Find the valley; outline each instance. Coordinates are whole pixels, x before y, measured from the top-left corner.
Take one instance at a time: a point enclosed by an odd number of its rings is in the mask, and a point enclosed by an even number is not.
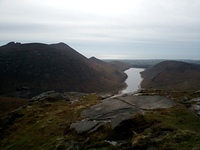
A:
[[[110,150],[149,149],[155,150],[172,149],[199,149],[200,145],[200,132],[199,128],[200,122],[200,81],[200,65],[194,61],[190,62],[173,61],[169,60],[165,61],[151,60],[152,64],[148,60],[132,61],[127,62],[118,60],[111,61],[106,60],[102,61],[94,57],[87,58],[64,43],[52,44],[31,43],[25,44],[11,42],[4,46],[0,47],[0,81],[0,96],[0,133],[0,149],[5,150],[37,149],[52,150],[78,149],[93,150],[106,149]],[[141,88],[137,89],[141,82]],[[118,94],[123,89],[125,90]]]
[[[36,0],[0,0],[0,150],[200,150],[200,43],[200,0],[124,0],[57,0],[46,0],[42,1]]]
[[[121,91],[121,93],[125,93],[136,92],[138,90],[140,90],[140,85],[143,79],[142,80],[140,72],[144,71],[144,69],[138,68],[131,68],[125,71],[125,72],[127,75],[128,76],[125,82],[127,85],[127,87]]]

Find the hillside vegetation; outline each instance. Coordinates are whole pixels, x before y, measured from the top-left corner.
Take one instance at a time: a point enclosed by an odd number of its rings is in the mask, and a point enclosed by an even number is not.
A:
[[[127,76],[122,72],[131,66],[117,61],[105,62],[93,57],[89,59],[80,54],[64,43],[52,44],[48,45],[39,43],[22,44],[13,42],[1,47],[0,48],[0,95],[5,97],[0,97],[0,150],[7,150],[98,150],[189,150],[187,149],[198,150],[200,146],[200,73],[200,65],[176,61],[164,61],[147,68],[141,74],[144,79],[142,82],[142,89],[137,92],[113,95],[114,92],[118,92],[125,85],[124,81]],[[17,97],[33,97],[26,99]]]
[[[146,69],[145,71],[141,72],[141,74],[144,79],[141,84],[141,87],[147,89],[163,89],[185,91],[192,91],[199,90],[200,84],[200,65],[198,64],[193,64],[177,61],[164,61],[162,62],[157,64],[153,66]]]
[[[45,91],[53,90],[61,92],[73,91],[82,92],[98,92],[113,91],[117,91],[125,86],[124,81],[126,79],[126,75],[120,67],[114,66],[99,60],[95,62],[87,58],[76,51],[67,45],[63,43],[53,44],[47,45],[49,44],[33,43],[23,44],[11,42],[6,45],[0,47],[0,94],[5,96],[22,97],[31,97]]]
[[[110,123],[101,126],[97,130],[90,132],[77,133],[74,129],[70,128],[70,125],[74,122],[81,120],[86,119],[82,114],[82,111],[98,103],[100,103],[103,98],[95,94],[81,94],[77,93],[77,98],[74,93],[74,97],[67,100],[46,99],[32,102],[28,105],[10,113],[7,117],[0,120],[1,126],[1,135],[0,148],[3,150],[16,150],[27,149],[31,150],[38,149],[50,150],[81,149],[89,150],[96,149],[106,149],[110,150],[119,149],[119,150],[124,149],[126,150],[131,149],[148,149],[157,150],[170,149],[174,150],[179,149],[185,150],[190,149],[199,149],[200,145],[200,132],[199,128],[200,122],[200,118],[192,111],[187,109],[194,103],[190,100],[200,96],[200,93],[178,92],[173,92],[167,93],[161,90],[145,90],[137,94],[149,96],[158,95],[166,96],[174,100],[176,105],[170,108],[166,108],[150,110],[143,114],[139,114],[121,122],[117,127],[113,129]]]

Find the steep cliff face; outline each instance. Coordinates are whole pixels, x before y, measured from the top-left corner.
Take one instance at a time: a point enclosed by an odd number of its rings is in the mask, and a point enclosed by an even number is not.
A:
[[[12,96],[16,96],[16,93],[21,94],[33,96],[42,92],[50,90],[53,90],[61,92],[71,91],[86,92],[98,92],[119,89],[123,84],[124,79],[125,81],[126,75],[118,69],[106,63],[100,64],[95,63],[82,55],[67,45],[63,43],[53,44],[48,45],[48,44],[35,43],[23,44],[11,42],[6,45],[0,47],[0,94],[15,94]]]
[[[183,62],[175,61],[165,61],[158,64],[147,69],[141,73],[141,74],[144,79],[141,85],[143,89],[144,88],[149,88],[164,89],[183,90],[198,90],[200,86],[200,65],[196,64],[191,64]]]

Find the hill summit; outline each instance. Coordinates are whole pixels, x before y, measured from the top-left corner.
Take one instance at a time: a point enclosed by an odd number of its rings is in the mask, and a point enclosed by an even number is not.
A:
[[[141,84],[142,88],[152,89],[163,89],[188,91],[199,90],[200,82],[200,65],[198,64],[193,64],[184,62],[176,61],[164,61],[162,62],[157,64],[149,68],[142,72],[141,73],[141,74],[144,79]]]
[[[31,97],[45,91],[54,90],[60,92],[76,91],[79,92],[100,92],[118,90],[124,86],[124,81],[126,77],[125,73],[117,67],[104,62],[102,64],[100,60],[93,61],[93,59],[89,59],[79,53],[65,43],[52,44],[32,43],[24,44],[11,42],[6,45],[0,47],[0,94],[3,95],[29,97]]]

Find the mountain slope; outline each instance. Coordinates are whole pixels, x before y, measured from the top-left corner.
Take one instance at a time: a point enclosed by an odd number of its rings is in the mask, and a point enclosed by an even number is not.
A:
[[[196,64],[192,64],[183,62],[175,61],[164,61],[151,67],[142,72],[141,74],[144,79],[141,85],[143,89],[144,88],[149,88],[164,89],[183,90],[199,90],[200,84],[200,65]]]
[[[86,92],[95,92],[110,91],[118,89],[123,86],[123,82],[127,76],[122,72],[118,73],[118,69],[109,65],[107,66],[103,64],[98,65],[85,57],[67,45],[63,43],[54,44],[46,45],[48,44],[35,43],[23,44],[11,42],[6,45],[0,47],[0,94],[16,96],[33,96],[40,93],[44,91],[53,90],[61,92],[71,91]]]

